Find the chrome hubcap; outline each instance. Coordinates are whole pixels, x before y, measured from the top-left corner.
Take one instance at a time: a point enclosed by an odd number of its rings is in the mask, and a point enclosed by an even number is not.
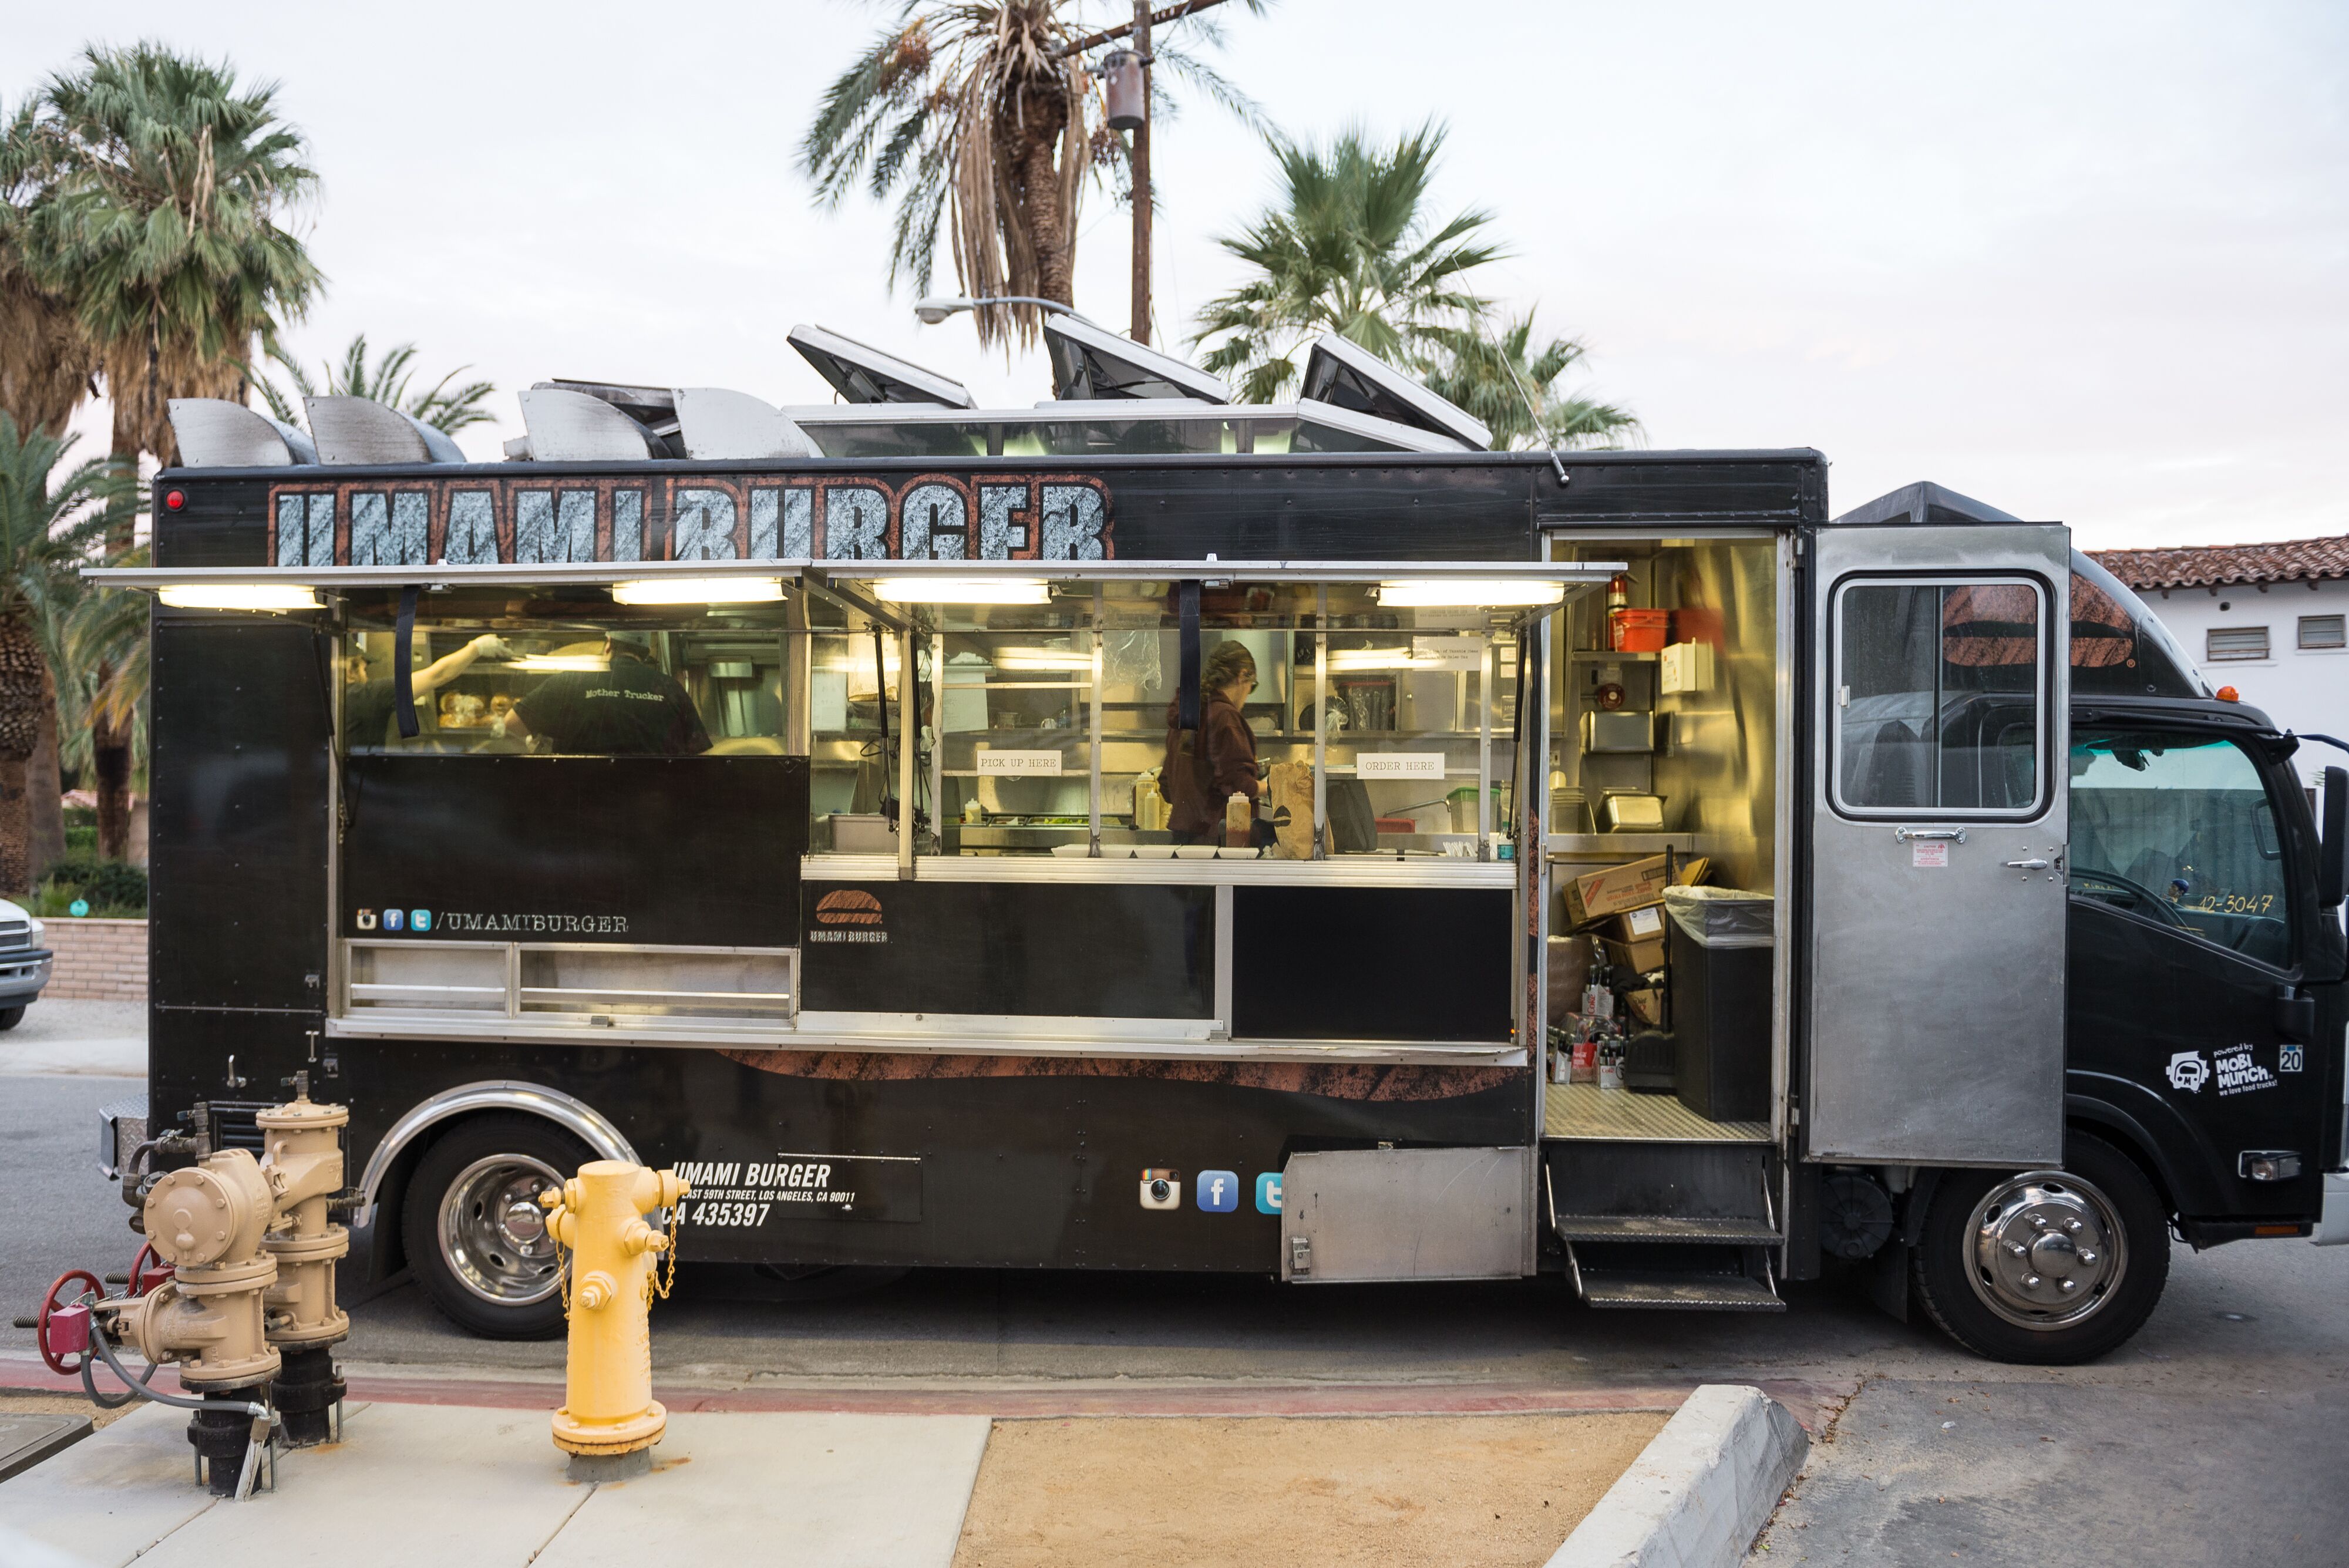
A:
[[[536,1197],[548,1188],[562,1186],[563,1178],[544,1163],[525,1156],[507,1154],[481,1158],[461,1171],[444,1194],[440,1206],[439,1244],[455,1279],[481,1299],[504,1306],[524,1305],[548,1298],[557,1288],[557,1251]]]
[[[1979,1298],[2003,1320],[2029,1328],[2048,1329],[2070,1326],[2088,1318],[2106,1304],[2127,1270],[2126,1234],[2109,1201],[2095,1186],[2064,1171],[2022,1173],[1993,1187],[1978,1204],[1972,1218],[1970,1279]]]

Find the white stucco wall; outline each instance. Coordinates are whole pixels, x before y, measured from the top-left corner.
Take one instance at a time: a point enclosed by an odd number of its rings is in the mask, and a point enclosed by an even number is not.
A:
[[[2244,702],[2262,710],[2282,729],[2326,733],[2349,741],[2349,649],[2307,650],[2298,647],[2302,617],[2349,614],[2349,580],[2323,582],[2137,591],[2162,619],[2212,686],[2235,686]],[[2269,631],[2270,658],[2260,660],[2209,659],[2207,635],[2211,629],[2263,627]],[[2294,760],[2304,781],[2313,785],[2326,765],[2349,766],[2349,756],[2327,746],[2305,745]]]

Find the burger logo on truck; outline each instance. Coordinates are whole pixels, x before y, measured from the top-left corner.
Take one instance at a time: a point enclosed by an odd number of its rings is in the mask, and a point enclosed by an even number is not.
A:
[[[884,919],[883,904],[874,893],[858,888],[841,888],[823,894],[814,905],[814,922],[819,929],[808,932],[810,941],[834,943],[875,943],[887,941],[887,933],[880,929]]]

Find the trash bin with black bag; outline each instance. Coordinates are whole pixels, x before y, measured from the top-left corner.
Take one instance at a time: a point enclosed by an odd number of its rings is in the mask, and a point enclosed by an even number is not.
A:
[[[1770,895],[1710,887],[1673,887],[1663,894],[1669,927],[1670,1020],[1675,1041],[1675,1094],[1689,1109],[1713,1121],[1762,1121],[1769,1117],[1774,905]]]

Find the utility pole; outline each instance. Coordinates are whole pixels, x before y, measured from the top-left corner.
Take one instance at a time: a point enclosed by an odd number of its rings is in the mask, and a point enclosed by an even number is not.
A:
[[[1150,88],[1152,76],[1150,0],[1134,0],[1133,46],[1140,57],[1143,86],[1142,121],[1133,133],[1132,161],[1132,324],[1129,336],[1139,344],[1150,343],[1151,254],[1152,234]]]
[[[1179,0],[1153,13],[1149,0],[1134,0],[1133,21],[1104,29],[1060,46],[1057,56],[1074,56],[1122,38],[1131,38],[1131,45],[1109,56],[1103,62],[1109,90],[1109,123],[1112,129],[1130,130],[1133,212],[1132,339],[1146,345],[1151,337],[1150,317],[1152,230],[1149,94],[1152,65],[1151,50],[1153,24],[1167,24],[1219,4],[1224,0]]]

